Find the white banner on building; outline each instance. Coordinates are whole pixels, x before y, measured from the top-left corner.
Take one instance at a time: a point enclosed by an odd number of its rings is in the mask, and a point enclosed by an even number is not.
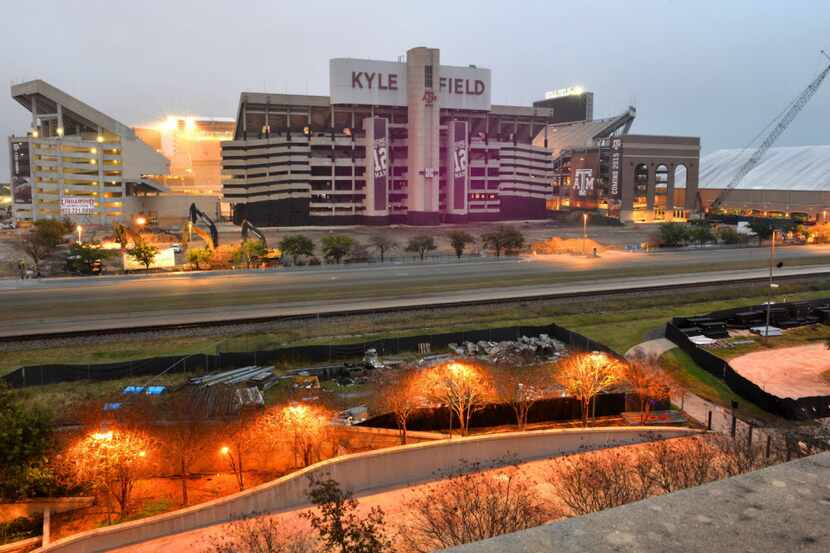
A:
[[[76,197],[62,197],[60,200],[61,215],[93,214],[96,208],[96,201],[94,198]]]
[[[349,104],[405,107],[407,103],[407,63],[366,60],[347,58],[330,59],[330,95],[332,104]],[[482,68],[450,66],[441,65],[433,81],[440,108],[489,111],[491,107],[491,70]]]

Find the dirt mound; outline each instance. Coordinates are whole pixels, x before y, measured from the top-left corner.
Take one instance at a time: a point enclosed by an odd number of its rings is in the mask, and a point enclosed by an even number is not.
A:
[[[597,253],[604,252],[610,248],[592,239],[552,237],[546,240],[531,243],[530,250],[536,254],[574,254],[579,255],[584,254],[591,254],[595,248]]]

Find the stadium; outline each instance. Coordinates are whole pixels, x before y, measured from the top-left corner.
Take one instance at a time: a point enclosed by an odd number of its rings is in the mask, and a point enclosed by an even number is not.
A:
[[[682,165],[691,187],[697,174],[699,138],[627,135],[636,112],[633,108],[615,118],[593,121],[593,94],[579,89],[555,91],[530,107],[491,104],[491,70],[475,66],[442,66],[438,49],[417,47],[396,62],[343,58],[330,60],[330,96],[315,96],[242,92],[238,106],[234,139],[222,143],[225,200],[231,204],[235,224],[246,220],[258,226],[282,226],[403,223],[417,225],[495,220],[544,219],[554,210],[601,210],[624,220],[685,219],[687,205],[677,205],[674,196],[674,171]],[[586,163],[571,161],[575,155]]]

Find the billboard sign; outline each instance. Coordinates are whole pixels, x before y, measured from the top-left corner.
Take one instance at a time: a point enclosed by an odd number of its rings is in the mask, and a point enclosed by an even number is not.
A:
[[[96,201],[94,198],[78,197],[62,197],[60,200],[61,215],[83,215],[94,214],[96,207]]]
[[[332,104],[349,104],[406,107],[407,103],[407,63],[355,59],[349,58],[330,59],[330,95]],[[431,99],[443,108],[489,111],[491,106],[491,73],[489,69],[440,65],[438,69],[436,82],[438,86]]]
[[[28,141],[17,141],[11,143],[12,162],[11,175],[11,191],[13,204],[30,204],[32,200],[31,169],[30,158],[30,146]]]

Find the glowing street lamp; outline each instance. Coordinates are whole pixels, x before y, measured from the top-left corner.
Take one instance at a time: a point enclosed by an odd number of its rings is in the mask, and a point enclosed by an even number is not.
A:
[[[220,448],[220,454],[225,456],[229,454],[230,453],[230,449],[228,446],[224,446]]]
[[[141,216],[138,216],[135,221],[137,225],[142,226],[144,226],[145,225],[147,221],[145,217]]]

